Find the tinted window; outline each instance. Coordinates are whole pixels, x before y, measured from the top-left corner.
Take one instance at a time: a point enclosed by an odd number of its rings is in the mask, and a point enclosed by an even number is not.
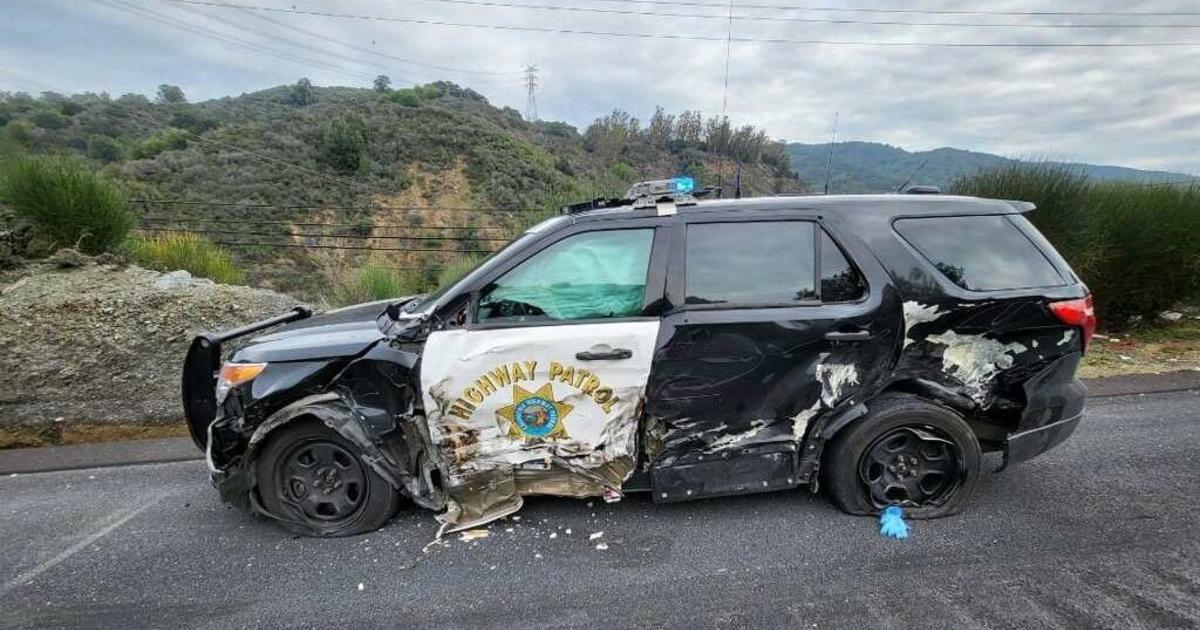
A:
[[[689,225],[687,229],[686,262],[686,302],[690,304],[730,303],[735,304],[782,304],[815,298],[815,276],[814,225],[810,222],[772,222],[709,223]]]
[[[963,288],[974,290],[990,290],[1058,286],[1066,283],[1046,257],[1015,225],[1002,215],[918,218],[898,220],[895,224],[897,231],[948,278]]]
[[[636,316],[642,311],[648,265],[653,238],[653,229],[639,229],[582,233],[559,241],[526,260],[485,288],[480,298],[478,319],[515,321],[570,320]]]
[[[861,298],[865,292],[865,285],[861,276],[850,263],[844,253],[825,231],[821,230],[822,235],[821,254],[821,288],[820,295],[822,302],[838,302],[855,301]]]

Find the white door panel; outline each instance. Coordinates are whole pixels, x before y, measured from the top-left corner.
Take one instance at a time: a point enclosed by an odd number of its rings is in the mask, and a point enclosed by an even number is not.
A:
[[[452,475],[534,463],[548,469],[551,462],[584,469],[597,468],[624,458],[635,460],[637,415],[646,386],[660,321],[652,321],[571,324],[498,329],[441,331],[429,335],[421,365],[421,383],[430,433]],[[630,358],[583,361],[575,356],[599,346],[630,350]]]

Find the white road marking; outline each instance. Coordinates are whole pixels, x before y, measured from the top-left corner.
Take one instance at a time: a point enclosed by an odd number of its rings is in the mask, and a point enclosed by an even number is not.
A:
[[[159,501],[163,497],[160,495],[125,513],[116,520],[101,528],[55,556],[7,582],[0,589],[0,597],[6,595],[12,590],[31,581],[39,575],[55,567],[96,541],[110,533]]]

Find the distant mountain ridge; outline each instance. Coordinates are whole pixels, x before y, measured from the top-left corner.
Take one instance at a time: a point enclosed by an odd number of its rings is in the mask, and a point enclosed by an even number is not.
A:
[[[946,147],[925,151],[909,151],[883,143],[852,141],[835,143],[830,181],[830,193],[893,192],[912,175],[912,184],[933,185],[946,188],[957,178],[979,170],[1013,165],[1024,161],[998,155]],[[786,148],[795,171],[814,190],[824,189],[830,144],[789,143]],[[1076,169],[1095,179],[1149,182],[1172,181],[1196,177],[1185,173],[1145,170],[1117,166],[1049,161]]]

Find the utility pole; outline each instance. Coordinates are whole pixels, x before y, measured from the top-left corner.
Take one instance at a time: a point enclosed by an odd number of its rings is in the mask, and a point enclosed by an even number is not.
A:
[[[834,148],[836,143],[838,120],[839,112],[835,111],[835,115],[831,141],[829,146],[829,150],[827,164],[827,169],[824,187],[824,194],[828,196],[832,169],[832,164],[834,153]]]
[[[527,100],[524,114],[527,122],[534,122],[538,120],[537,104],[536,104],[537,72],[538,70],[536,65],[527,65],[524,71],[527,90]]]

